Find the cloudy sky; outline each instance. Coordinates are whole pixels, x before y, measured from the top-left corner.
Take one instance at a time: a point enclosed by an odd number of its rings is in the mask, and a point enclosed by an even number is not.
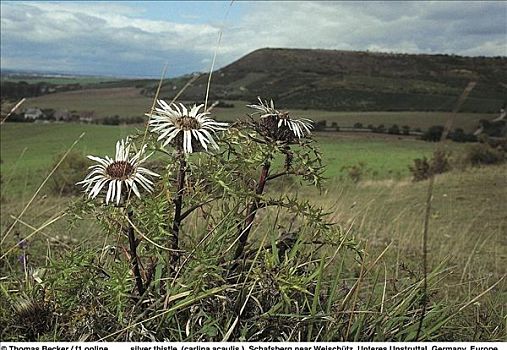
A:
[[[412,53],[450,53],[462,55],[507,56],[507,2],[436,1],[426,2],[245,2],[122,2],[19,2],[1,0],[1,69],[25,69],[74,73],[158,77],[167,62],[170,76],[209,70],[220,32],[223,33],[217,56],[216,67],[221,67],[258,48],[274,47],[385,51]]]

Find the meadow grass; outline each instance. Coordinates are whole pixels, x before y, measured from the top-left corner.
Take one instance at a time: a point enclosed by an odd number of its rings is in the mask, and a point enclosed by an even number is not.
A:
[[[507,248],[504,233],[506,229],[505,206],[501,204],[506,193],[497,189],[506,188],[507,182],[504,175],[507,167],[503,165],[465,171],[457,171],[437,176],[434,191],[433,209],[430,221],[429,240],[429,271],[437,271],[429,299],[430,305],[445,305],[451,313],[465,305],[500,280],[506,273]],[[422,277],[422,233],[424,210],[424,198],[427,188],[427,181],[412,184],[407,180],[368,180],[356,184],[346,181],[334,185],[321,194],[309,188],[300,190],[300,195],[321,206],[330,213],[330,219],[350,238],[359,241],[365,252],[364,262],[373,268],[358,288],[359,305],[350,307],[381,314],[382,307],[388,308],[389,300],[400,296],[401,290],[406,283],[418,283]],[[507,331],[503,324],[507,311],[504,300],[507,295],[507,284],[502,281],[490,291],[457,315],[447,320],[444,327],[434,334],[425,334],[426,339],[455,340],[503,340]],[[106,236],[92,217],[79,221],[73,226],[64,218],[30,238],[31,264],[43,266],[48,259],[56,261],[56,256],[66,256],[66,251],[100,251],[108,244],[118,244],[113,237]],[[45,196],[37,199],[23,220],[36,228],[67,207],[72,198]],[[348,291],[355,279],[362,274],[360,266],[344,251],[339,255],[342,267],[335,271],[340,277],[339,291]],[[252,247],[264,245],[274,239],[263,227],[270,227],[275,221],[286,222],[292,220],[291,216],[280,215],[273,211],[261,217],[258,228],[252,237]],[[2,233],[12,220],[7,214],[17,215],[23,203],[10,197],[2,205]],[[203,218],[197,215],[186,226],[187,235],[198,234],[193,239],[198,240]],[[267,188],[270,194],[294,192],[290,184],[279,188]],[[34,230],[23,224],[18,224],[17,231],[24,238]],[[357,331],[370,332],[368,325],[356,320],[353,324]],[[429,322],[424,328],[430,329],[438,319],[432,319],[438,312],[430,312]],[[381,318],[387,321],[399,316],[392,310]],[[396,337],[394,333],[377,335],[391,340]],[[45,340],[66,338],[64,334],[56,334]],[[328,284],[335,278],[332,274],[323,277]],[[6,241],[8,247],[16,242],[14,236]],[[399,330],[399,339],[409,335]],[[188,340],[197,335],[191,332]],[[52,266],[57,270],[64,267]],[[363,338],[356,333],[357,339]]]
[[[323,265],[333,262],[312,254],[317,280],[292,273],[290,261],[271,271],[268,277],[296,288],[308,288],[310,292],[301,294],[296,302],[309,307],[310,319],[319,319],[322,305],[340,333],[334,334],[341,339],[413,339],[417,327],[422,271],[422,237],[427,181],[412,183],[408,177],[407,167],[415,157],[429,156],[436,145],[408,138],[377,135],[324,134],[315,135],[322,153],[328,179],[322,193],[311,187],[300,188],[293,182],[282,179],[266,189],[273,196],[296,193],[329,212],[329,218],[344,236],[357,242],[365,253],[361,264],[351,252],[326,250],[320,251],[326,259],[338,252],[338,257],[324,274]],[[504,198],[507,194],[506,165],[481,168],[459,169],[436,177],[429,229],[430,307],[422,339],[459,340],[502,340],[506,334],[505,328],[507,285],[501,278],[506,275],[507,246],[504,233],[507,229]],[[85,135],[76,148],[84,154],[112,155],[114,141],[133,132],[135,127],[68,124],[3,124],[1,131],[2,185],[1,231],[5,232],[49,171],[56,155],[66,150],[84,130]],[[34,234],[34,229],[63,214],[71,203],[80,201],[74,197],[58,196],[45,191],[34,201],[2,248],[15,246],[19,237],[29,237],[29,252],[32,266],[51,266],[50,271],[61,271],[60,275],[47,274],[54,282],[54,293],[64,293],[69,288],[79,289],[77,283],[87,286],[89,282],[71,276],[84,275],[95,263],[95,252],[101,252],[99,260],[104,258],[104,246],[121,244],[118,239],[105,233],[92,215],[70,222],[64,217]],[[199,250],[187,270],[187,281],[196,293],[167,310],[167,317],[154,321],[160,325],[183,316],[177,312],[188,304],[203,308],[209,306],[198,301],[225,291],[213,285],[216,272],[202,267],[213,268],[205,249],[217,249],[211,241]],[[114,302],[118,326],[137,324],[125,314],[124,296],[130,293],[127,275],[113,275],[126,267],[112,260],[104,266],[113,277],[105,281],[104,297],[95,299],[100,303]],[[252,236],[251,248],[273,244],[278,232],[265,229],[294,220],[293,216],[266,209],[266,214],[258,217],[258,226]],[[265,285],[266,268],[279,263],[273,247],[273,254],[263,250],[258,259],[268,259],[252,270],[252,279],[240,296],[253,294],[259,299],[271,293],[269,283]],[[219,309],[203,311],[208,329],[191,328],[190,335],[178,340],[200,340],[200,336],[225,338],[234,333],[233,320],[223,321],[227,327],[222,329],[213,313]],[[185,229],[185,241],[192,246],[201,239],[206,222],[202,213],[192,216]],[[369,171],[358,183],[352,182],[341,167],[362,162]],[[343,308],[336,311],[334,301],[325,306],[315,296],[321,288],[326,291],[334,290]],[[285,314],[275,332],[301,327],[297,314]],[[88,331],[115,339],[126,332],[112,333],[109,324],[93,321],[97,328]],[[304,329],[303,339],[321,334],[332,337],[316,324]],[[45,340],[69,339],[58,327]],[[11,258],[0,267],[21,273]],[[179,287],[170,294],[181,299],[187,291]],[[94,308],[87,310],[77,308],[90,317],[99,317]],[[80,304],[84,299],[76,298],[59,301]],[[452,144],[452,151],[459,152],[463,146]],[[69,315],[71,322],[80,322],[76,315]],[[351,317],[340,314],[340,310],[351,313]],[[4,289],[0,291],[10,298],[11,294]],[[299,254],[305,254],[309,249],[303,247]],[[7,307],[2,303],[0,310],[5,313]],[[451,316],[465,306],[459,315]]]

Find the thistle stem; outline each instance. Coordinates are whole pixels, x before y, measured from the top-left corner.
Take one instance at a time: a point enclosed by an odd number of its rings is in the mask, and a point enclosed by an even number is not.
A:
[[[264,190],[265,185],[268,179],[268,175],[270,167],[270,162],[266,160],[262,166],[261,172],[257,186],[255,192],[256,196],[251,202],[248,208],[247,215],[243,227],[240,227],[240,236],[238,241],[238,245],[235,254],[234,259],[237,259],[241,257],[244,251],[253,222],[255,218],[256,213],[259,208],[260,204],[260,199],[257,197],[262,194]]]
[[[134,230],[133,226],[129,223],[127,231],[129,242],[130,256],[130,260],[135,278],[136,282],[136,286],[140,297],[144,294],[145,290],[142,277],[140,272],[139,261],[137,254],[137,249],[138,243],[135,237]],[[133,214],[129,209],[127,214],[130,222],[132,222],[132,218]]]
[[[184,186],[186,171],[186,166],[185,155],[180,151],[179,156],[180,165],[177,177],[177,191],[176,195],[174,199],[174,207],[175,207],[173,224],[172,229],[173,236],[172,237],[171,248],[176,251],[179,249],[179,235],[181,224],[182,218],[183,220],[182,214],[183,198],[184,190]],[[177,261],[179,255],[175,252],[172,258],[173,262]]]

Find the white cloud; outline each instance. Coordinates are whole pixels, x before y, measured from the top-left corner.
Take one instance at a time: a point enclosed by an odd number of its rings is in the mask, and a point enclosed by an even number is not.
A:
[[[232,6],[242,10],[227,18],[216,66],[225,65],[255,49],[266,47],[314,48],[356,50],[373,50],[418,53],[450,53],[470,55],[506,55],[506,22],[507,3],[501,2],[243,2],[237,2]],[[167,61],[175,74],[207,69],[216,46],[217,37],[222,24],[220,20],[206,20],[205,14],[196,10],[192,16],[205,22],[188,23],[148,19],[139,2],[134,8],[130,3],[100,2],[59,2],[38,2],[18,3],[1,1],[1,32],[2,66],[10,68],[65,70],[87,72],[122,74],[157,74]],[[229,4],[224,3],[224,12]]]

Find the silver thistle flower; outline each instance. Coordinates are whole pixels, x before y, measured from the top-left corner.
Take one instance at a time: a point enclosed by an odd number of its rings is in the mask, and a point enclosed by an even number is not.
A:
[[[248,107],[257,110],[260,114],[260,118],[266,118],[273,119],[277,124],[277,129],[283,126],[288,127],[291,132],[298,138],[300,138],[310,134],[313,127],[312,125],[313,121],[309,119],[305,118],[293,118],[290,116],[288,111],[276,110],[272,98],[269,103],[267,101],[263,101],[258,96],[259,104],[246,105]]]
[[[120,203],[122,191],[122,185],[128,191],[132,190],[137,197],[140,198],[140,193],[138,184],[149,192],[153,191],[153,183],[148,177],[153,176],[158,178],[159,175],[145,168],[140,166],[149,156],[142,158],[146,145],[131,158],[129,157],[130,149],[129,139],[118,141],[116,145],[116,154],[114,160],[107,156],[102,158],[89,155],[88,158],[99,163],[90,167],[91,172],[86,176],[84,180],[77,183],[77,185],[82,185],[89,198],[95,198],[107,185],[107,190],[105,198],[106,205],[110,202]]]
[[[195,105],[189,108],[180,103],[179,104],[173,103],[169,105],[164,100],[157,100],[159,107],[155,108],[155,113],[146,115],[150,117],[149,126],[152,127],[152,131],[159,134],[157,141],[164,140],[162,144],[163,147],[172,142],[183,149],[184,153],[192,153],[194,150],[193,140],[198,141],[203,148],[207,151],[209,145],[215,149],[219,149],[211,134],[224,129],[229,125],[226,123],[218,122],[207,116],[211,113],[206,111],[200,112],[201,108],[205,105]]]

